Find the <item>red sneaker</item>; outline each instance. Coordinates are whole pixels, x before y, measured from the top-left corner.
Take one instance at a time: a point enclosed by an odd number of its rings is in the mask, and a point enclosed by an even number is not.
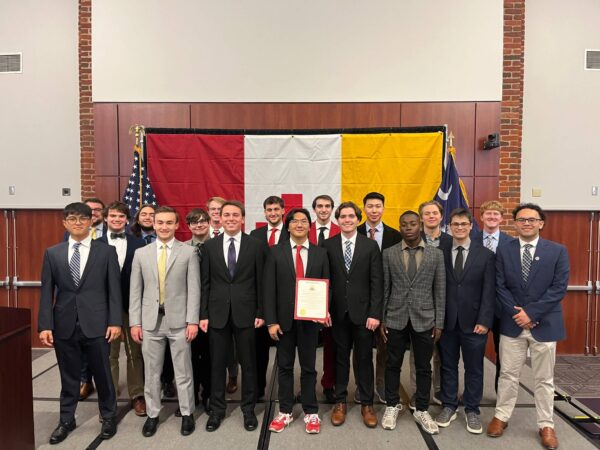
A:
[[[270,422],[269,431],[270,431],[279,433],[294,420],[291,414],[286,414],[280,412],[278,416]]]
[[[306,425],[305,429],[307,433],[312,434],[316,434],[320,432],[320,423],[321,421],[318,415],[319,414],[305,414],[304,421]]]

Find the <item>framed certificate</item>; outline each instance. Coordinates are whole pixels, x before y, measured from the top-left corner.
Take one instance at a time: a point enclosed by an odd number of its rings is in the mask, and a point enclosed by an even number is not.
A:
[[[329,291],[329,279],[299,278],[296,281],[296,292],[294,314],[294,320],[314,320],[323,321],[327,319],[328,315]]]

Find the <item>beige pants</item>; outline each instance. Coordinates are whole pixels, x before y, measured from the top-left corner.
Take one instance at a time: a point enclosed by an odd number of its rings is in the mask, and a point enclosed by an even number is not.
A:
[[[121,343],[124,344],[127,360],[127,382],[129,398],[134,399],[144,395],[144,363],[142,353],[141,345],[136,343],[132,340],[129,326],[125,326],[124,329],[123,340],[119,338],[115,340],[111,343],[110,354],[110,361],[111,371],[115,392],[118,392],[119,370],[119,360]],[[123,313],[123,324],[129,324],[129,319],[128,314]]]
[[[534,378],[534,394],[537,416],[537,423],[539,428],[549,427],[553,428],[554,383],[553,378],[555,362],[556,342],[537,342],[529,330],[524,330],[516,339],[501,334],[500,343],[501,369],[498,387],[495,417],[505,422],[510,419],[517,400],[520,374],[527,357],[527,350],[529,347]]]

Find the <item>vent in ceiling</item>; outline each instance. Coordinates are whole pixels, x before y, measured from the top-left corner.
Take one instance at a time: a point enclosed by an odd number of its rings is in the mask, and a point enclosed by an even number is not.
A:
[[[585,54],[585,70],[600,70],[600,50],[596,49],[586,49]]]
[[[0,73],[22,73],[22,53],[6,53],[4,54],[0,54]]]

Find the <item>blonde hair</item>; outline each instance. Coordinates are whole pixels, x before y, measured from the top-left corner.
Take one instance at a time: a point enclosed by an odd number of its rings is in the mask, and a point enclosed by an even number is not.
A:
[[[504,214],[504,209],[502,205],[499,201],[495,200],[490,200],[485,202],[480,205],[480,215],[481,215],[486,211],[497,211],[501,214]]]

